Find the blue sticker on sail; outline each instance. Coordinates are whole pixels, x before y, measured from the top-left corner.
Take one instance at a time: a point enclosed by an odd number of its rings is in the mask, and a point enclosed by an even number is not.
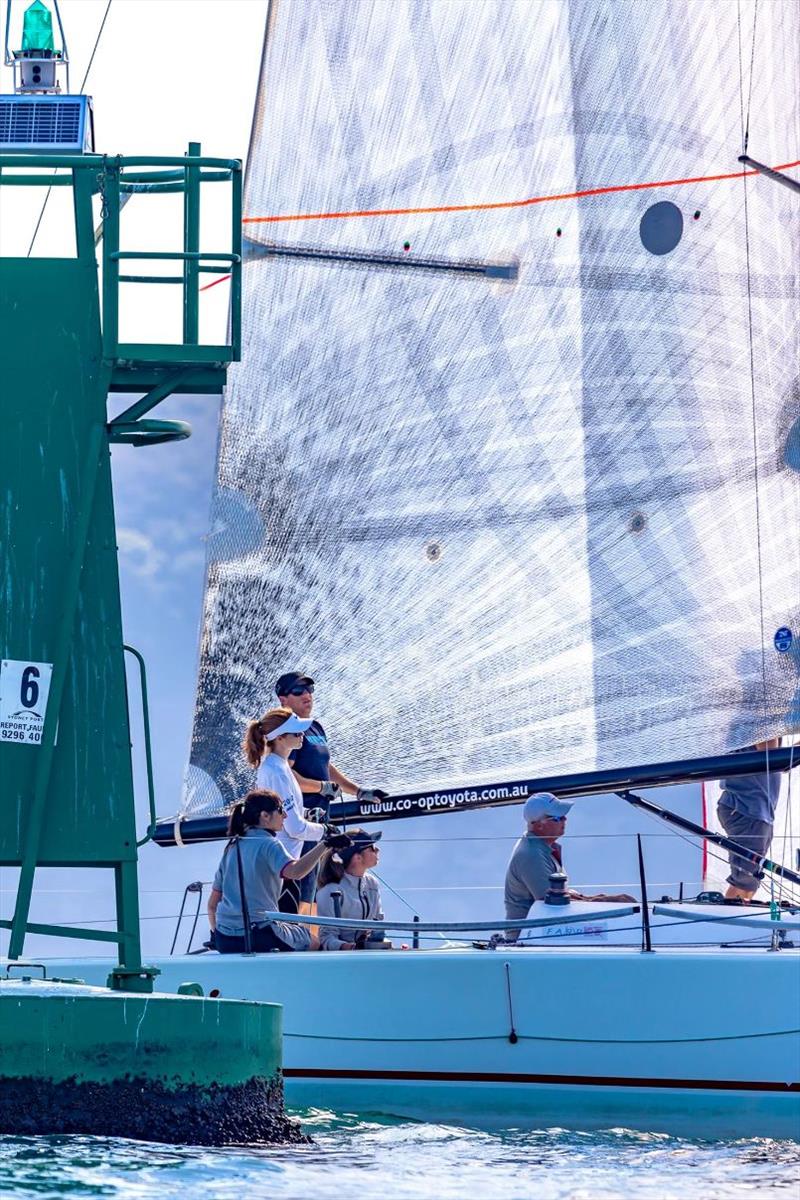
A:
[[[781,653],[785,653],[789,651],[793,642],[793,635],[791,629],[787,627],[781,627],[776,632],[774,636],[774,644],[777,651]]]

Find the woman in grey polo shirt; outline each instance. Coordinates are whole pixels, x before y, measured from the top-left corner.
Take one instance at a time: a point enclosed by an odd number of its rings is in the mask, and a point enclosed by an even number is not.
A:
[[[250,925],[250,948],[256,952],[318,949],[319,943],[307,926],[268,919],[265,914],[277,911],[279,895],[285,879],[300,879],[313,870],[327,847],[349,845],[350,839],[329,825],[322,840],[299,859],[294,860],[276,836],[283,828],[284,814],[281,798],[271,790],[250,791],[234,808],[229,819],[228,833],[231,840],[226,848],[216,873],[208,906],[208,916],[217,949],[222,953],[241,953],[245,948],[245,919]],[[245,901],[243,906],[240,878],[243,882]]]

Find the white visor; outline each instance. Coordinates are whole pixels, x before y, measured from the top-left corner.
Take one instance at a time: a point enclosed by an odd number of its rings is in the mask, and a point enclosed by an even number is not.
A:
[[[306,719],[302,719],[293,714],[277,728],[267,735],[267,740],[272,741],[286,733],[305,733],[312,723],[312,718]]]

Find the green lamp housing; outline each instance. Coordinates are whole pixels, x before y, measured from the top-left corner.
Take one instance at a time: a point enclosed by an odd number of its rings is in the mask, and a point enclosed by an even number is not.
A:
[[[23,19],[22,48],[12,54],[16,81],[16,67],[20,68],[20,83],[14,87],[17,93],[57,93],[61,91],[57,73],[58,66],[68,62],[64,49],[56,50],[55,45],[52,12],[44,0],[34,0],[25,11]]]

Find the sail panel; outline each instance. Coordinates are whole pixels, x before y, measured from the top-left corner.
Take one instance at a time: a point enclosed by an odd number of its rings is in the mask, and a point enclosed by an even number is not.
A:
[[[238,747],[245,722],[271,705],[276,676],[294,666],[317,678],[319,713],[332,718],[335,758],[353,777],[407,790],[722,752],[797,723],[798,656],[774,650],[773,630],[788,625],[800,641],[800,478],[787,447],[800,407],[797,382],[800,242],[796,195],[761,177],[631,186],[735,173],[748,111],[751,154],[773,164],[793,160],[800,146],[800,18],[796,4],[779,0],[754,12],[752,4],[486,0],[343,4],[279,0],[271,8],[246,190],[247,238],[243,362],[231,372],[223,410],[192,758],[184,806],[195,811],[229,803],[249,781]],[[480,273],[500,264],[513,278]]]

